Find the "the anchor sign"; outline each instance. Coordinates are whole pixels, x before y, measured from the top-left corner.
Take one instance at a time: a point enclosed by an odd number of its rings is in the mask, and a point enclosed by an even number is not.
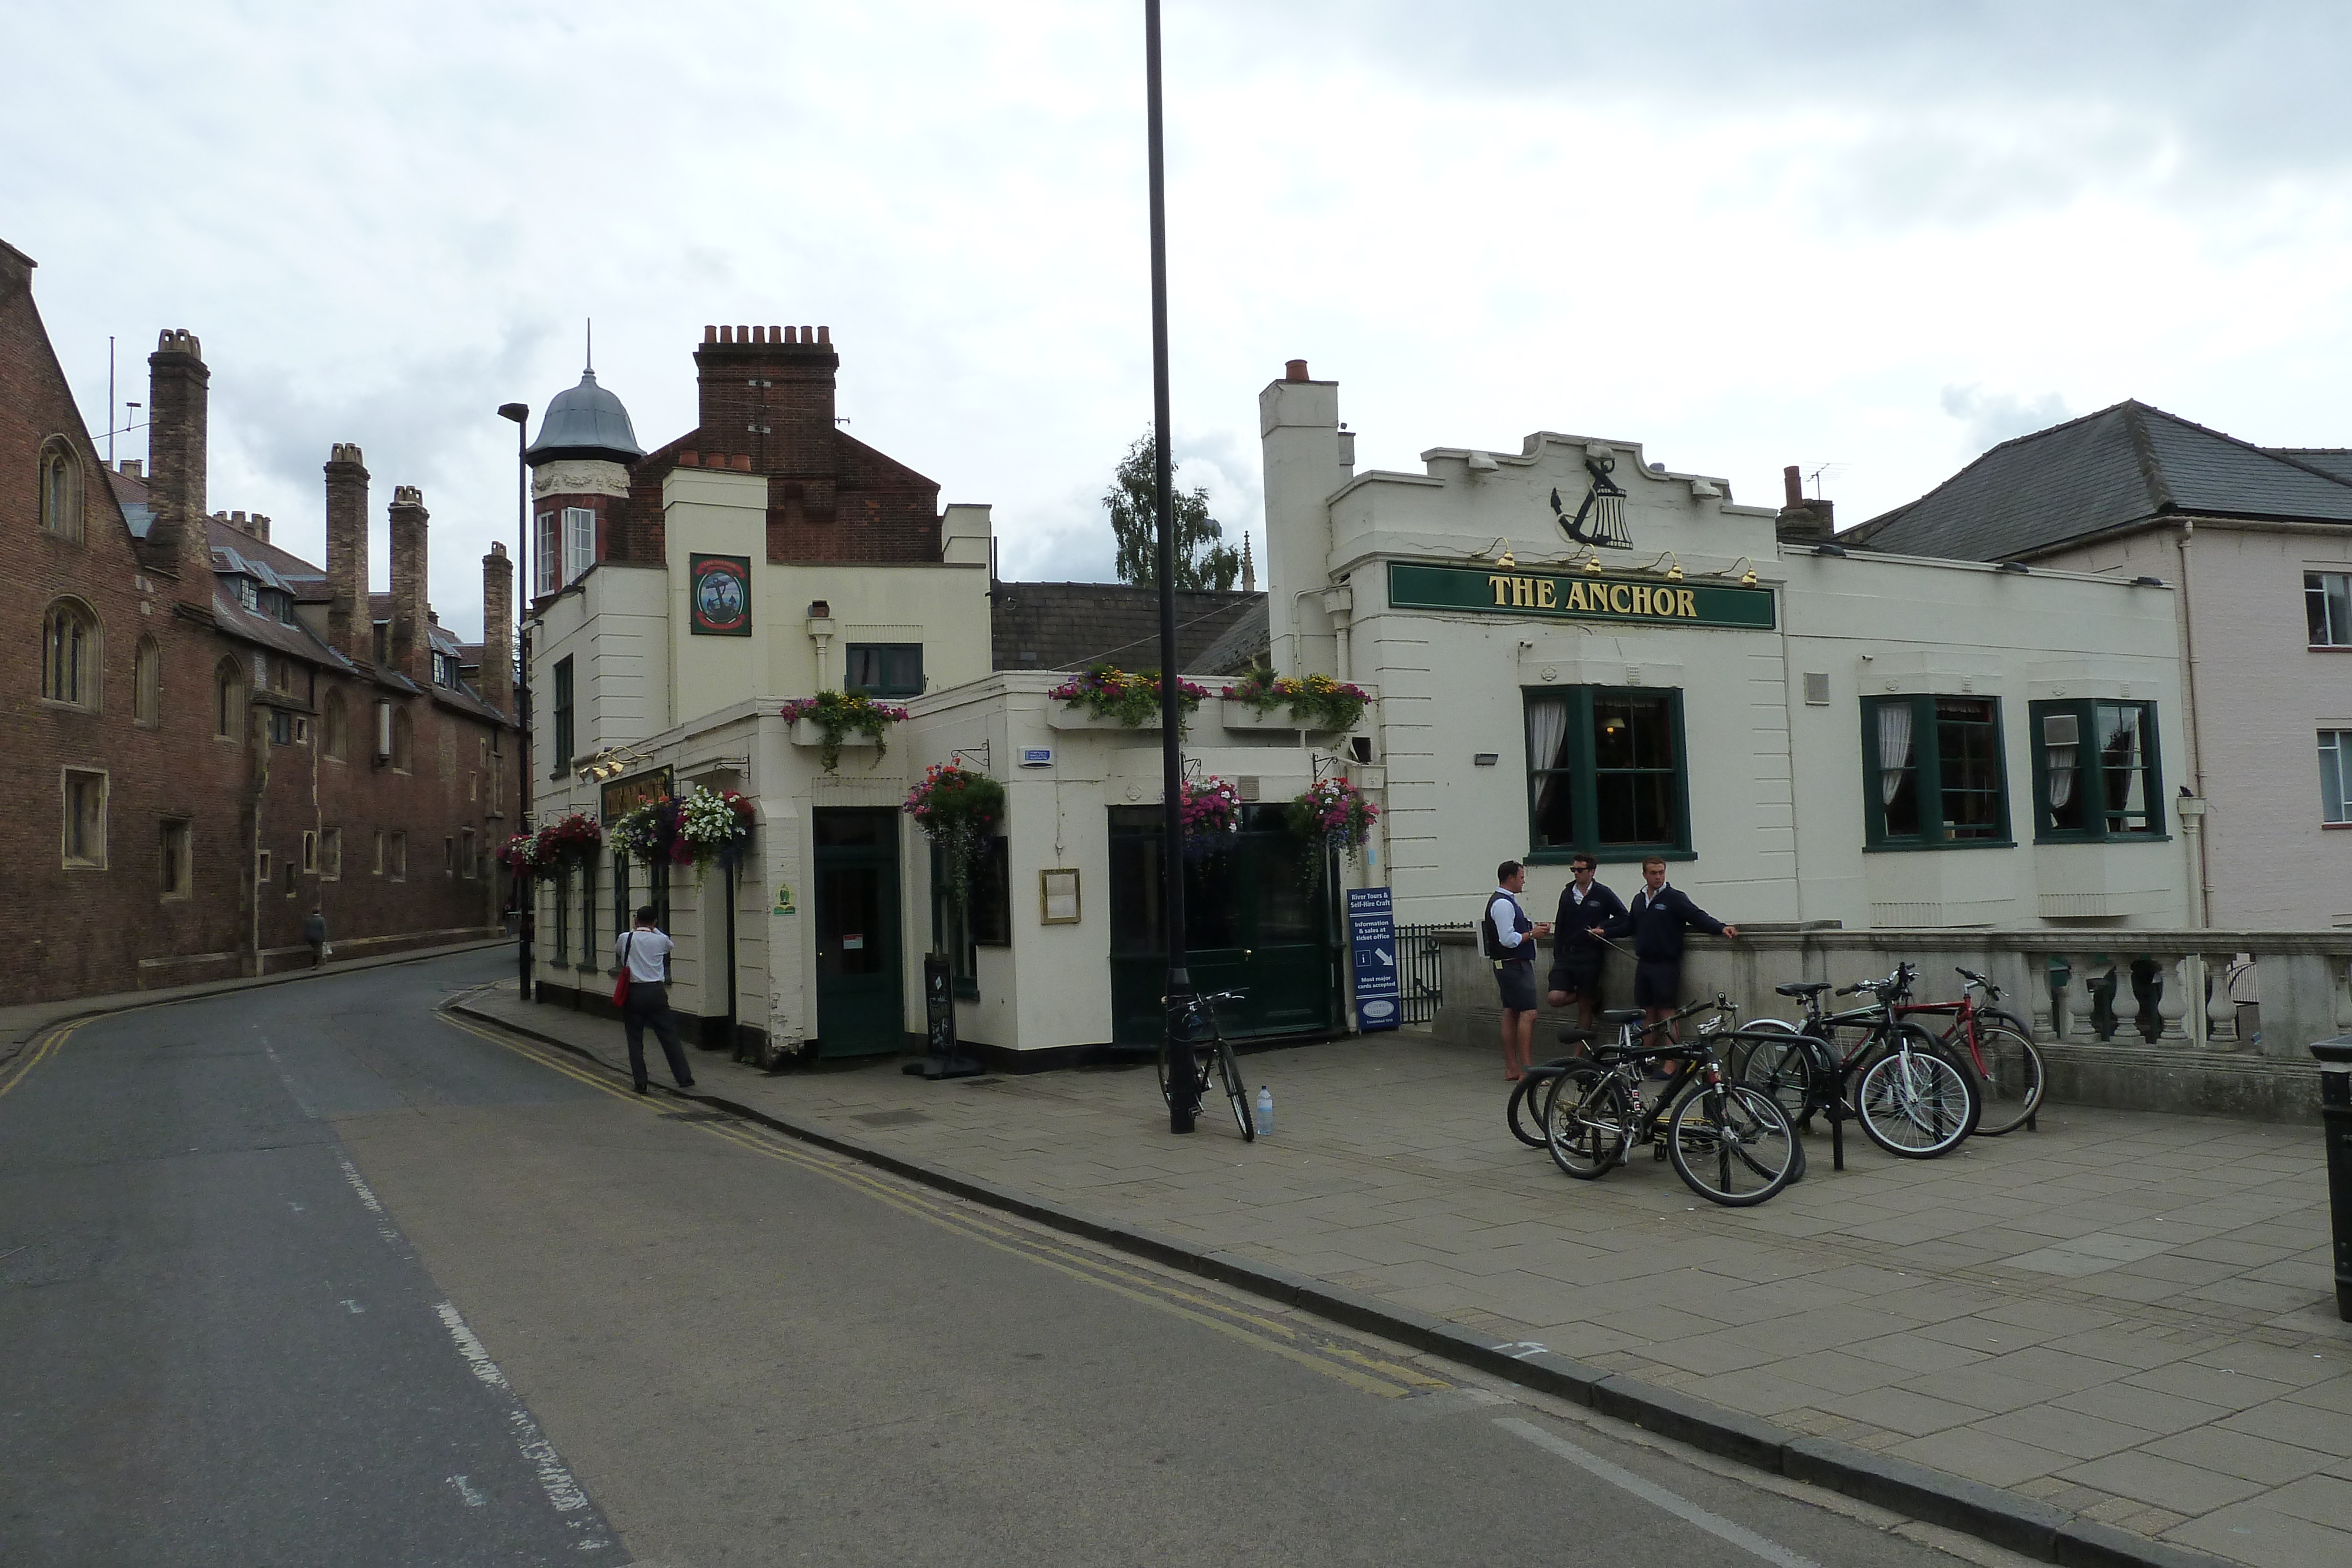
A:
[[[1631,548],[1631,538],[1623,522],[1622,503],[1626,493],[1609,477],[1614,467],[1614,458],[1587,456],[1584,465],[1591,477],[1591,486],[1572,518],[1567,514],[1557,486],[1550,494],[1550,506],[1562,530],[1572,540],[1592,547]]]

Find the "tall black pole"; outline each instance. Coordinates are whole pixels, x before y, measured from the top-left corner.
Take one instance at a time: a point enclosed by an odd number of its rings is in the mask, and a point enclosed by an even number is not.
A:
[[[517,825],[527,826],[530,819],[532,784],[530,753],[529,597],[533,590],[529,554],[529,474],[527,457],[528,404],[511,403],[501,405],[498,413],[516,423],[518,432],[518,534],[516,600],[519,673],[515,691],[515,710],[520,735],[519,748],[520,780],[517,794]],[[531,998],[532,941],[536,900],[530,880],[518,873],[514,885],[517,928],[520,997],[526,1002]]]
[[[1163,917],[1168,965],[1163,1027],[1168,1032],[1171,1134],[1192,1133],[1195,1085],[1192,1051],[1178,1030],[1192,996],[1186,949],[1180,741],[1181,723],[1174,593],[1176,555],[1172,500],[1160,10],[1159,0],[1145,0],[1150,229],[1152,309],[1157,581],[1159,595],[1163,780]]]

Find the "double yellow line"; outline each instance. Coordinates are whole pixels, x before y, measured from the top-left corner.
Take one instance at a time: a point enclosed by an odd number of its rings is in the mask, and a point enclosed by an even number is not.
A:
[[[1380,1397],[1399,1398],[1449,1388],[1451,1383],[1385,1358],[1368,1346],[1352,1343],[1191,1289],[1176,1281],[993,1219],[950,1197],[878,1174],[847,1158],[807,1149],[772,1132],[730,1116],[723,1120],[688,1124],[712,1136],[851,1188],[911,1217],[1267,1351]],[[609,1074],[538,1045],[442,1011],[437,1015],[451,1026],[645,1111],[668,1115],[664,1103],[625,1088]]]
[[[41,1061],[55,1054],[88,1019],[84,1019],[62,1026],[50,1031],[12,1065],[0,1069],[0,1096],[5,1096]]]

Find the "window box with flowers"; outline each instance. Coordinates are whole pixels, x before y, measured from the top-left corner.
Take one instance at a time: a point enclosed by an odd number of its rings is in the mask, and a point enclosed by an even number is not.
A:
[[[844,745],[876,747],[875,763],[887,754],[887,732],[889,727],[908,717],[905,707],[878,701],[864,694],[826,691],[808,698],[793,699],[782,706],[780,715],[791,724],[793,745],[819,748],[821,767],[828,773],[836,771]]]
[[[1229,729],[1280,728],[1319,733],[1346,732],[1354,729],[1371,696],[1362,688],[1318,673],[1302,677],[1278,676],[1255,671],[1240,682],[1223,688],[1223,724]]]
[[[1158,729],[1160,722],[1161,687],[1158,672],[1129,674],[1108,664],[1099,664],[1048,692],[1048,697],[1063,706],[1048,714],[1049,726],[1057,729]],[[1207,695],[1206,689],[1178,677],[1177,689],[1181,712],[1188,719]]]

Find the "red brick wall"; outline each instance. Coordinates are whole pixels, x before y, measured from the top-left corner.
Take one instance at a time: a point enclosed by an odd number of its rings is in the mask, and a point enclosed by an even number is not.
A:
[[[499,737],[502,817],[491,813],[480,743],[500,727],[417,695],[396,698],[410,710],[415,741],[407,772],[371,764],[373,679],[300,675],[289,701],[311,722],[311,745],[271,745],[264,703],[250,705],[250,739],[215,737],[215,668],[227,655],[252,672],[251,652],[180,605],[172,578],[143,570],[40,321],[21,266],[0,249],[0,546],[15,569],[0,575],[0,946],[16,957],[0,975],[0,1004],[166,985],[287,965],[268,949],[299,946],[302,918],[321,899],[341,954],[385,951],[495,920],[501,883],[444,873],[442,839],[472,826],[478,848],[493,852],[517,819],[519,745],[510,729]],[[91,712],[41,701],[41,626],[49,604],[64,594],[87,603],[100,626],[99,702]],[[77,545],[40,530],[35,469],[42,440],[55,434],[71,440],[83,463],[84,539]],[[63,866],[63,768],[100,770],[108,777],[107,856],[102,870]],[[161,828],[167,817],[191,823],[191,894],[169,899],[161,893]],[[153,636],[161,656],[161,721],[151,727],[134,722],[134,651],[142,636]],[[339,883],[299,872],[302,830],[343,828],[343,874]],[[378,827],[409,833],[408,877],[400,883],[372,875],[371,836]],[[323,758],[320,716],[331,689],[342,690],[350,716],[348,762]],[[272,851],[273,887],[257,894],[251,880],[257,848]],[[286,895],[281,869],[289,855],[298,868],[294,895]]]

